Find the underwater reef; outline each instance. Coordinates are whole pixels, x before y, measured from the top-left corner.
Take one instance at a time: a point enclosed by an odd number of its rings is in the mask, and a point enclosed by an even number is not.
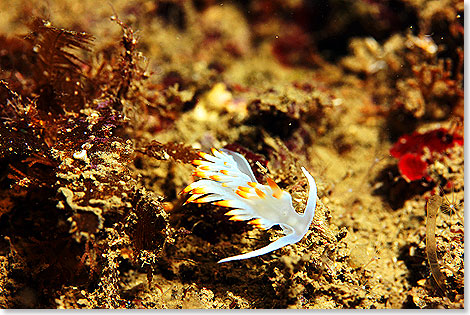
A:
[[[0,2],[0,308],[82,308],[315,309],[464,308],[464,17],[464,1],[455,0],[264,1],[160,0],[112,1],[101,4],[91,0],[34,2],[17,0]],[[228,219],[223,203],[186,202],[190,197],[185,188],[200,177],[191,164],[213,148],[234,151],[246,159],[255,180],[272,188],[255,192],[264,199],[265,192],[287,192],[297,213],[304,211],[310,186],[302,171],[302,166],[316,179],[317,193],[315,213],[311,225],[300,241],[249,259],[218,263],[221,259],[259,249],[282,237],[283,227],[264,230],[261,221],[246,222]]]

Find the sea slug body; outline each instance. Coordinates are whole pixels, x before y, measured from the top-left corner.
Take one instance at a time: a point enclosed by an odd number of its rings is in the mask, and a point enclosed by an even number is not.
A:
[[[262,229],[268,229],[275,225],[279,225],[285,235],[266,246],[253,251],[220,260],[219,263],[250,258],[262,255],[297,242],[303,238],[308,231],[314,216],[316,204],[317,192],[315,180],[303,166],[302,170],[309,183],[309,197],[303,214],[297,213],[292,204],[292,196],[287,192],[282,190],[271,178],[267,177],[267,185],[260,184],[256,179],[246,159],[238,153],[225,149],[217,150],[212,148],[212,155],[202,152],[198,153],[203,159],[194,160],[193,164],[197,166],[192,175],[202,178],[187,186],[182,192],[192,194],[185,203],[211,203],[219,206],[233,208],[225,214],[231,216],[230,220],[246,221],[250,224]]]

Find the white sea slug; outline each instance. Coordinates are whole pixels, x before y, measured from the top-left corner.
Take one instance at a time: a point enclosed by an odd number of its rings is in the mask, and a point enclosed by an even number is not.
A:
[[[204,160],[194,160],[193,164],[197,166],[193,175],[203,178],[188,185],[182,192],[192,194],[185,203],[206,203],[210,202],[215,205],[233,208],[225,214],[231,216],[230,220],[244,221],[250,220],[248,223],[262,229],[268,229],[275,225],[279,225],[283,230],[284,236],[264,247],[253,251],[220,260],[219,263],[250,258],[265,254],[290,244],[294,244],[303,238],[308,231],[314,215],[316,205],[317,191],[315,180],[304,167],[301,168],[309,184],[309,197],[303,214],[297,213],[292,204],[292,196],[287,192],[282,190],[271,178],[267,177],[267,185],[260,184],[256,179],[246,159],[238,153],[225,149],[217,150],[212,148],[213,155],[202,152],[198,153]]]

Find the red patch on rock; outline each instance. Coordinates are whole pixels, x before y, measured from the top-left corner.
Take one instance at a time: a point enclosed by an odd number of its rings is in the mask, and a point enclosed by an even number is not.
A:
[[[463,136],[457,132],[450,132],[443,127],[423,133],[414,132],[400,137],[390,150],[390,154],[394,157],[399,159],[398,167],[401,175],[408,182],[418,180],[425,178],[429,179],[427,176],[427,167],[433,160],[424,161],[422,156],[425,147],[428,148],[431,153],[444,153],[447,149],[455,146],[456,145],[463,145]]]
[[[463,145],[463,137],[459,134],[457,132],[450,134],[447,129],[443,128],[432,130],[423,134],[416,132],[400,137],[390,150],[391,155],[397,158],[401,158],[404,154],[413,153],[421,155],[423,152],[424,147],[426,147],[432,152],[442,152],[456,145]]]
[[[403,178],[408,182],[422,179],[422,178],[427,176],[427,163],[421,160],[421,159],[418,155],[411,153],[407,153],[400,158],[398,165],[399,170]]]

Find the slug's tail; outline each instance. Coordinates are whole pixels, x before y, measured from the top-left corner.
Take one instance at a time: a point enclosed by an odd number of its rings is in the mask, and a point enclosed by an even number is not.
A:
[[[220,263],[227,262],[237,260],[241,260],[263,255],[270,252],[291,244],[293,244],[300,240],[303,236],[299,236],[294,233],[282,237],[266,246],[256,250],[247,253],[234,256],[223,259],[217,262]]]

